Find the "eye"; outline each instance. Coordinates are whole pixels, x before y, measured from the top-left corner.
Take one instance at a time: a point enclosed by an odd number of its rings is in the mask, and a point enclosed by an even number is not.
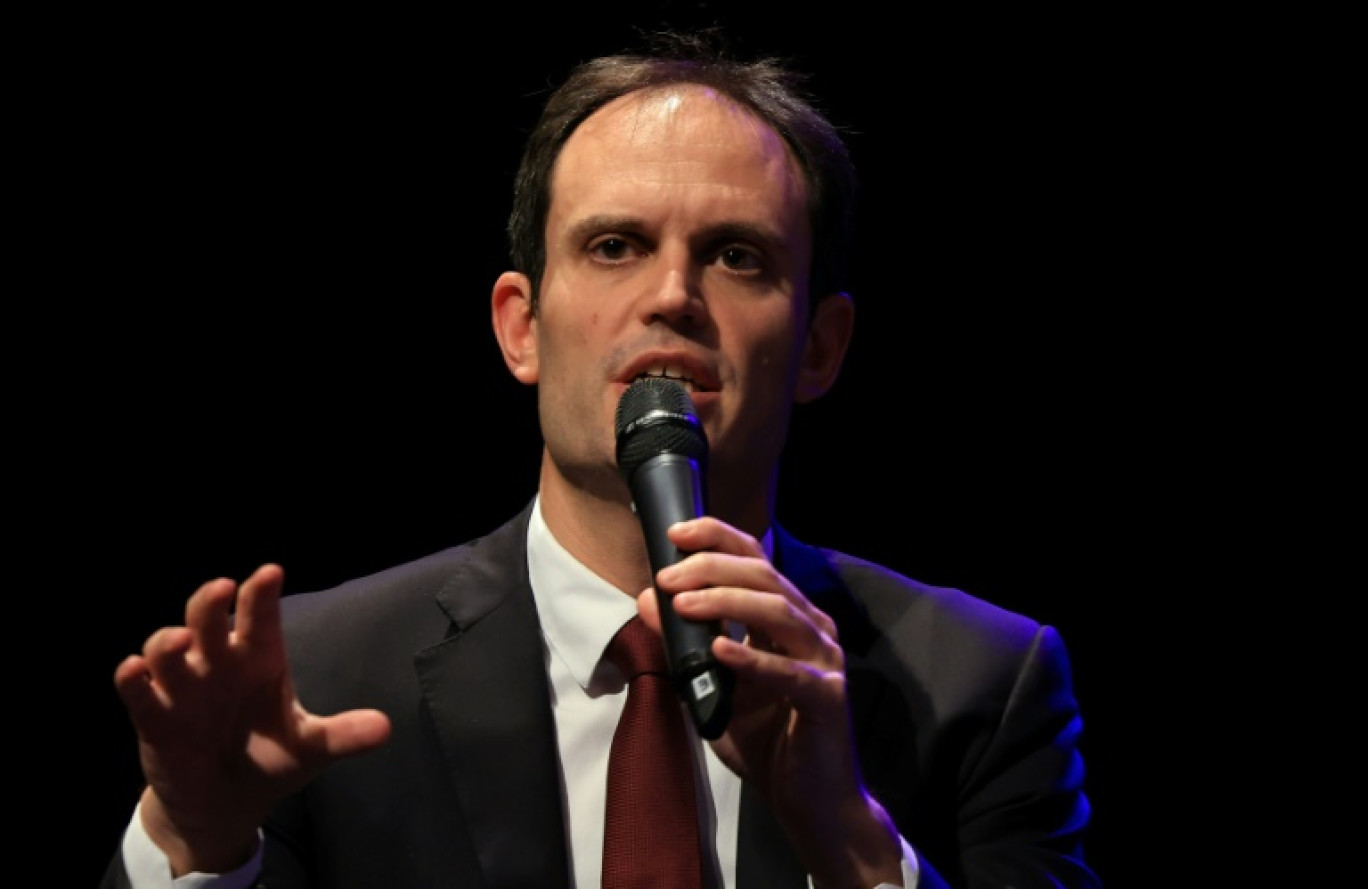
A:
[[[764,264],[760,255],[752,249],[738,246],[730,246],[721,250],[718,254],[718,261],[726,268],[732,271],[743,272],[764,270]]]
[[[589,245],[588,250],[590,255],[602,261],[611,263],[622,262],[632,257],[635,253],[634,245],[630,241],[613,235],[596,240]]]

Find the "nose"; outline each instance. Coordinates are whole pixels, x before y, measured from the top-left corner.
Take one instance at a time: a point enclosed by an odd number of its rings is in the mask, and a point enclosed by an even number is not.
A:
[[[687,256],[672,258],[661,252],[658,270],[659,274],[642,302],[641,311],[641,320],[644,325],[660,321],[670,324],[700,324],[707,317],[707,306],[702,291],[700,269],[694,267]]]

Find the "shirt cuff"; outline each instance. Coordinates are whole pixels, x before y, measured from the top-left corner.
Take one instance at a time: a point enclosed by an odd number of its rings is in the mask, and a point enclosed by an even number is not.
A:
[[[916,854],[910,845],[903,837],[899,836],[902,852],[901,868],[902,872],[902,889],[917,889],[919,882],[919,863]],[[872,889],[899,889],[899,887],[889,883],[880,883]],[[808,889],[814,889],[810,875],[808,881]]]
[[[239,868],[224,874],[211,874],[194,872],[173,879],[168,857],[148,836],[141,818],[141,802],[139,802],[124,834],[121,848],[124,866],[133,889],[249,889],[260,870],[264,843],[262,831],[258,830],[258,840],[255,851],[249,861]]]
[[[903,889],[917,889],[919,882],[919,862],[916,854],[907,841],[900,835],[899,839],[902,847],[902,866]],[[888,884],[881,884],[877,889],[894,889]]]

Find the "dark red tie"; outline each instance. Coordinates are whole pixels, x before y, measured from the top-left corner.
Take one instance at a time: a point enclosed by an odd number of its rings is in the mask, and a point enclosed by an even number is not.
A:
[[[701,848],[691,752],[679,701],[670,681],[661,638],[635,616],[610,641],[606,654],[628,680],[628,697],[612,742],[608,770],[602,882],[603,889],[686,889],[701,886]]]

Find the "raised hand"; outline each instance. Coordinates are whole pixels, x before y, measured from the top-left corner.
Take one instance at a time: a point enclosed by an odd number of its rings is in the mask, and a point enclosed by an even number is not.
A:
[[[388,717],[376,710],[353,710],[326,717],[304,710],[293,690],[280,623],[280,599],[284,577],[281,567],[267,563],[239,585],[226,577],[205,582],[187,601],[185,626],[161,628],[146,640],[141,654],[131,655],[118,666],[113,679],[138,735],[141,765],[148,784],[142,798],[142,819],[150,837],[167,853],[176,877],[193,871],[221,873],[243,865],[254,852],[258,828],[273,805],[337,759],[376,748],[386,742],[391,731]]]

